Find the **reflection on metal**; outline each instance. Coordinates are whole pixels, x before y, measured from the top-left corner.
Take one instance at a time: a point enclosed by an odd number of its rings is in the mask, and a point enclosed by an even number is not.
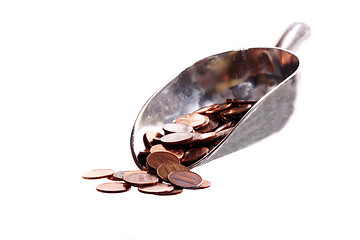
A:
[[[143,167],[137,158],[138,153],[144,148],[143,141],[143,136],[146,131],[160,129],[163,124],[171,122],[179,116],[193,111],[201,107],[214,103],[222,103],[227,98],[258,101],[240,121],[232,132],[215,148],[207,155],[194,164],[190,168],[200,165],[246,147],[281,129],[285,124],[293,111],[296,92],[296,83],[298,76],[299,60],[292,52],[279,48],[251,48],[241,50],[225,52],[202,59],[182,72],[157,92],[145,103],[136,120],[131,135],[130,144],[133,157],[139,168]],[[282,42],[292,41],[286,40],[286,36],[293,38],[297,36],[293,31],[299,32],[301,39],[294,40],[296,48],[305,37],[304,31],[309,35],[309,29],[304,23],[294,23],[285,33],[277,45],[281,46]]]

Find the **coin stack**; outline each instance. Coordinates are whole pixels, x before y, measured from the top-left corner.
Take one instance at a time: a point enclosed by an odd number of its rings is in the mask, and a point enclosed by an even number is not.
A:
[[[144,135],[144,142],[145,150],[141,151],[138,156],[140,163],[144,166],[144,170],[126,171],[122,171],[116,172],[111,169],[96,169],[83,174],[83,178],[88,179],[96,179],[106,177],[113,181],[101,184],[96,187],[98,191],[111,193],[128,191],[132,186],[137,187],[140,192],[161,195],[171,195],[180,193],[185,189],[200,189],[209,187],[211,184],[208,180],[203,180],[199,175],[189,170],[188,166],[192,165],[208,154],[218,143],[232,131],[235,125],[256,102],[232,99],[226,99],[225,103],[209,105],[196,110],[194,112],[182,115],[170,123],[163,125],[162,129],[163,133],[153,130],[147,131]]]

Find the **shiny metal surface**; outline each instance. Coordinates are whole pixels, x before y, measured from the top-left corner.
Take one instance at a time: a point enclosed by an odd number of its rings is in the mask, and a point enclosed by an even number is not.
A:
[[[230,134],[208,154],[197,162],[190,166],[190,169],[246,147],[280,130],[286,123],[293,111],[296,94],[296,84],[298,77],[299,59],[292,53],[284,49],[276,48],[252,48],[226,52],[210,56],[199,61],[182,72],[152,96],[145,104],[139,113],[131,132],[130,145],[134,160],[139,168],[143,168],[137,158],[138,153],[144,149],[143,136],[147,130],[156,130],[160,131],[163,124],[171,122],[176,118],[206,105],[225,102],[225,98],[231,98],[247,100],[259,100],[241,120]],[[309,36],[310,30],[304,23],[293,23],[284,34],[277,45],[287,47],[292,50],[296,49],[303,40]]]

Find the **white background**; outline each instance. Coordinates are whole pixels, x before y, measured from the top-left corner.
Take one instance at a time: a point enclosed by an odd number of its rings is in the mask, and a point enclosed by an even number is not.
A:
[[[0,124],[1,196],[0,201],[1,239],[252,239],[359,239],[360,235],[359,90],[359,16],[356,1],[255,1],[75,1],[14,1],[0,1]],[[116,170],[137,169],[130,154],[129,141],[131,128],[140,109],[147,99],[160,87],[196,61],[207,56],[229,50],[250,47],[274,46],[286,27],[294,21],[303,21],[312,28],[312,36],[296,51],[301,63],[301,75],[296,112],[282,131],[250,147],[195,169],[202,177],[211,181],[212,185],[209,189],[198,191],[188,190],[179,195],[162,197],[142,194],[135,189],[123,194],[104,194],[96,191],[94,186],[106,180],[85,180],[80,177],[86,171],[97,168],[112,168]]]

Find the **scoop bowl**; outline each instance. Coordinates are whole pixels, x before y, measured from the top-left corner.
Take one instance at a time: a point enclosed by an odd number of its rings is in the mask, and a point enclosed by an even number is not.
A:
[[[143,136],[149,130],[159,130],[163,125],[172,121],[183,114],[189,113],[201,107],[215,103],[221,103],[228,99],[253,100],[257,101],[235,126],[231,133],[226,136],[222,141],[205,156],[189,166],[190,169],[244,148],[280,130],[286,124],[294,109],[294,103],[296,96],[297,82],[299,78],[299,67],[300,63],[298,57],[290,51],[295,51],[306,38],[310,36],[310,29],[306,24],[297,22],[290,25],[284,33],[275,47],[263,48],[252,48],[229,51],[204,58],[186,69],[151,96],[141,109],[135,121],[130,138],[130,146],[133,158],[137,166],[141,169],[146,168],[138,158],[140,151],[144,150]]]

